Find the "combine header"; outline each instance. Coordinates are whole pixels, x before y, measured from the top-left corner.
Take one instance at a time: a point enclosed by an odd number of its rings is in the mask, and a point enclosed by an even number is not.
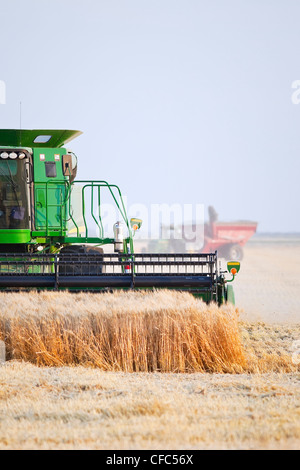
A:
[[[214,301],[220,304],[226,301],[234,302],[232,286],[227,284],[232,281],[240,266],[238,262],[228,263],[228,270],[232,275],[232,279],[226,280],[223,272],[218,271],[217,252],[196,254],[135,254],[133,240],[135,231],[140,228],[142,221],[135,218],[128,220],[121,192],[118,186],[99,180],[75,180],[77,169],[77,158],[74,153],[66,149],[65,144],[79,135],[80,131],[64,130],[0,130],[0,290],[43,289],[104,291],[118,289],[141,289],[166,288],[190,292],[208,302]],[[101,209],[102,197],[105,191],[119,211],[120,220],[113,225],[114,236],[110,239],[104,232]],[[95,235],[89,234],[89,220],[93,221],[99,232]],[[113,247],[108,254],[103,249],[107,244]],[[125,224],[127,233],[124,237],[122,228]],[[78,224],[78,214],[82,224]]]

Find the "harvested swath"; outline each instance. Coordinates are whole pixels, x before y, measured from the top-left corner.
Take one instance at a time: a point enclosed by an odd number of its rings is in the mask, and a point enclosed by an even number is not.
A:
[[[187,293],[164,291],[154,292],[123,292],[99,294],[78,294],[45,292],[17,293],[0,293],[0,339],[5,341],[8,359],[16,359],[28,361],[38,365],[57,366],[78,364],[98,367],[105,371],[148,372],[154,371],[169,372],[240,372],[245,369],[246,364],[239,332],[237,311],[229,305],[218,308],[214,303],[208,306]]]

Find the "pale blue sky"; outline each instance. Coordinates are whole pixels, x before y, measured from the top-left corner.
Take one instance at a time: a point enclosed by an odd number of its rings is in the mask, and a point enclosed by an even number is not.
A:
[[[52,0],[0,1],[0,79],[6,82],[6,105],[0,105],[0,128],[19,128],[19,102],[22,101],[22,128],[66,128],[83,130],[84,134],[68,146],[79,156],[79,178],[104,179],[120,185],[130,204],[173,203],[214,205],[222,220],[251,219],[259,222],[259,231],[300,232],[300,106],[292,103],[292,82],[300,79],[300,2],[295,0]]]

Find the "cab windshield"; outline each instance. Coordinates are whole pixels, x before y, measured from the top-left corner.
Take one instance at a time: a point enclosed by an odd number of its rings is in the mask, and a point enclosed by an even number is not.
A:
[[[28,197],[29,193],[26,175],[26,169],[25,160],[21,160],[17,159],[13,160],[5,159],[0,159],[0,229],[25,229],[29,228],[29,209]]]

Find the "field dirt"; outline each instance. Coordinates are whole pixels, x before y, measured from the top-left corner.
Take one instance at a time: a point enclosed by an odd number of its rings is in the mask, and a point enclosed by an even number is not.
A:
[[[133,373],[105,371],[90,367],[40,367],[26,362],[11,360],[0,366],[0,449],[299,449],[300,429],[300,308],[299,293],[300,283],[296,271],[300,257],[300,245],[274,244],[267,245],[250,244],[246,247],[241,269],[235,282],[236,300],[237,306],[241,308],[239,329],[248,365],[248,371],[237,374],[211,373]]]
[[[241,311],[241,318],[252,321],[263,321],[269,323],[300,323],[300,278],[299,274],[300,258],[300,243],[275,242],[273,243],[249,243],[244,250],[244,257],[241,263],[241,268],[234,282],[234,287],[236,299],[236,304]]]

